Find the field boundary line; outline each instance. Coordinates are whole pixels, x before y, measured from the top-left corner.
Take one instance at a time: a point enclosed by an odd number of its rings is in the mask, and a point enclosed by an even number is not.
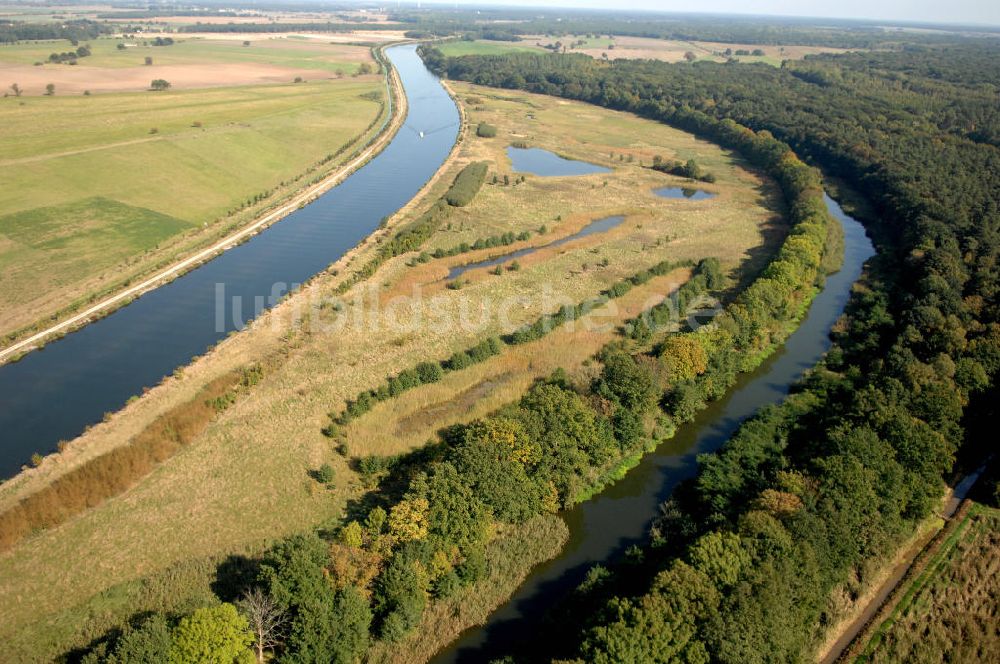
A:
[[[155,136],[122,141],[61,152],[53,153],[49,153],[5,160],[0,160],[0,167],[14,166],[29,163],[34,163],[46,161],[52,159],[74,156],[150,142],[164,140],[164,136]]]

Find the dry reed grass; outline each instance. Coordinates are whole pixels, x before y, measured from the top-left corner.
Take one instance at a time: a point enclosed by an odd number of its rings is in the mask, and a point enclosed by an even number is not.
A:
[[[920,587],[907,591],[913,595],[903,598],[908,603],[888,624],[882,626],[865,661],[877,663],[913,662],[917,663],[989,661],[1000,651],[1000,540],[1000,512],[975,504],[962,531],[951,546],[945,544],[943,553],[930,562],[927,569],[913,582]]]
[[[0,551],[6,551],[28,534],[55,526],[89,508],[95,507],[111,497],[122,493],[146,476],[158,465],[195,440],[215,417],[217,412],[211,401],[226,396],[240,382],[241,372],[231,372],[210,382],[198,392],[193,400],[174,407],[157,418],[127,445],[118,447],[62,476],[40,490],[26,497],[0,515]]]

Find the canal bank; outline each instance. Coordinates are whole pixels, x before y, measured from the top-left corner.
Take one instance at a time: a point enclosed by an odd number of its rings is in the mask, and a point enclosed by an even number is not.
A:
[[[52,452],[59,440],[69,440],[172,372],[269,309],[296,287],[346,254],[419,193],[452,151],[459,129],[459,113],[447,90],[423,65],[412,44],[387,49],[410,105],[404,122],[414,131],[398,131],[387,146],[334,188],[231,249],[97,321],[24,357],[21,361],[0,367],[0,399],[6,406],[0,414],[0,476],[11,477],[32,454]],[[232,316],[217,317],[217,290],[221,286],[229,302],[240,303]]]

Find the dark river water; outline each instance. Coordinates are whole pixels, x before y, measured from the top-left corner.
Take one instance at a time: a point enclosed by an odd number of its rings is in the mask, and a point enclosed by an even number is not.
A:
[[[386,52],[398,71],[410,105],[406,124],[383,151],[338,186],[246,242],[112,314],[26,356],[18,362],[0,367],[0,477],[12,477],[34,452],[49,453],[59,440],[74,438],[109,411],[118,410],[129,397],[152,385],[274,304],[276,298],[328,266],[376,229],[383,218],[394,213],[413,197],[442,164],[458,136],[459,111],[436,78],[424,66],[412,44],[390,48]],[[225,316],[216,315],[217,289],[224,288]],[[240,298],[234,315],[234,298]]]
[[[694,421],[679,428],[675,437],[648,455],[622,480],[562,515],[570,529],[569,542],[558,557],[536,567],[507,603],[492,614],[485,626],[467,629],[453,645],[431,660],[436,664],[456,662],[484,662],[516,649],[518,645],[545,638],[535,630],[545,612],[554,602],[579,585],[587,571],[595,564],[618,559],[630,545],[643,543],[660,504],[667,498],[679,482],[694,475],[697,455],[716,450],[734,433],[739,424],[763,406],[780,402],[805,372],[814,365],[830,347],[829,331],[846,306],[853,283],[859,278],[864,263],[875,252],[860,223],[846,215],[835,201],[826,197],[827,208],[842,225],[845,236],[845,254],[842,269],[827,279],[824,289],[814,299],[804,320],[783,346],[757,370],[742,377],[726,397],[710,405]]]

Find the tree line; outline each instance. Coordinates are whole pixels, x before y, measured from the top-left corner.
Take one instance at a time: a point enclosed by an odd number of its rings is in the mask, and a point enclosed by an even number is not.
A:
[[[854,20],[826,20],[822,28],[805,19],[742,16],[737,19],[713,16],[672,15],[616,10],[612,16],[605,12],[579,10],[570,15],[513,8],[482,8],[474,15],[462,10],[440,10],[433,13],[401,10],[391,14],[392,19],[412,26],[422,32],[440,36],[457,35],[489,39],[486,35],[497,30],[488,21],[503,21],[502,32],[511,37],[524,37],[542,34],[548,37],[589,36],[628,36],[683,41],[705,41],[723,44],[784,45],[796,44],[845,48],[899,48],[905,44],[922,43],[929,44],[953,42],[959,37],[932,32],[920,33],[911,32],[902,37],[897,32],[885,30],[884,24]]]
[[[113,33],[113,26],[89,20],[81,19],[55,22],[25,22],[10,20],[0,20],[0,43],[12,43],[31,40],[48,40],[65,39],[71,41],[75,47],[78,42],[95,39],[103,34]]]

